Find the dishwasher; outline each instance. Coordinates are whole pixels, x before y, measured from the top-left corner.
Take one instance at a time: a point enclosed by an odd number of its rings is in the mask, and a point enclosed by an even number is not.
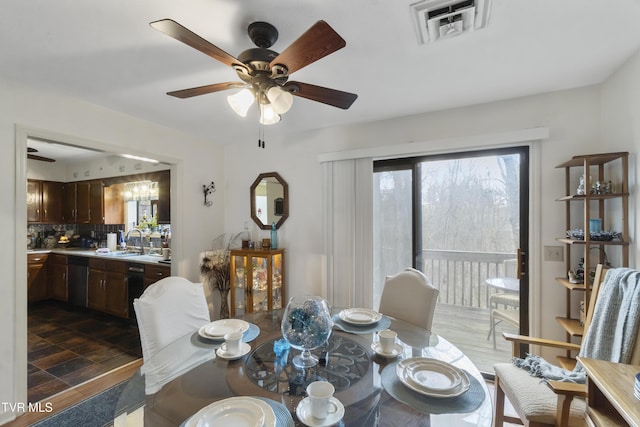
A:
[[[71,304],[76,306],[87,307],[88,303],[88,258],[77,256],[68,256],[68,263],[69,276],[68,285],[68,302]]]
[[[141,296],[144,290],[144,264],[129,263],[127,270],[128,298],[128,303],[129,317],[132,321],[136,318],[133,304],[133,300]]]

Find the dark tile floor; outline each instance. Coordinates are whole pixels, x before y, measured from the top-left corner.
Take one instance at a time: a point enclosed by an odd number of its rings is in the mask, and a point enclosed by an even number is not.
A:
[[[28,402],[36,402],[58,393],[141,357],[140,340],[136,324],[116,317],[54,301],[41,301],[29,305],[28,320]]]

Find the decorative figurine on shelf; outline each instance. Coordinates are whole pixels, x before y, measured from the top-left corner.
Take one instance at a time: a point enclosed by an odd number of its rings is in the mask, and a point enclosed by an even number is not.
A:
[[[584,195],[586,194],[585,183],[585,179],[584,175],[582,175],[579,180],[579,184],[577,188],[576,194],[579,195]]]

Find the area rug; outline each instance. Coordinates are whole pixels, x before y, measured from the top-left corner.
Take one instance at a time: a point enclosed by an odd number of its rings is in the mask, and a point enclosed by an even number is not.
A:
[[[112,426],[117,405],[129,381],[129,379],[103,391],[97,394],[32,425],[31,427],[103,427]]]

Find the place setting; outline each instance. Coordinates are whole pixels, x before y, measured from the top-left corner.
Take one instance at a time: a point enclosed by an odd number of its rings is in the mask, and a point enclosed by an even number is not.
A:
[[[301,400],[296,408],[296,414],[300,422],[309,427],[326,427],[338,424],[343,418],[345,411],[344,405],[338,399],[333,396],[335,389],[333,385],[326,381],[313,381],[306,388],[307,397]]]
[[[225,425],[237,427],[294,427],[294,421],[291,415],[285,406],[281,403],[262,397],[254,397],[238,396],[221,400],[213,403],[203,408],[183,423],[180,427],[196,427]]]
[[[377,332],[377,340],[374,340],[371,345],[372,350],[378,355],[385,358],[394,358],[403,353],[403,346],[397,343],[397,332],[388,329]]]
[[[474,377],[463,370],[451,364],[441,360],[425,357],[412,357],[389,364],[384,369],[381,375],[381,382],[386,391],[397,400],[406,404],[418,410],[434,414],[445,413],[460,413],[473,411],[484,401],[485,393],[481,383]]]
[[[206,324],[199,328],[198,333],[199,338],[206,343],[220,343],[224,341],[226,334],[240,330],[242,333],[242,341],[245,343],[249,343],[259,336],[260,330],[258,326],[240,319],[221,319]]]
[[[391,324],[391,319],[374,310],[363,308],[349,308],[341,310],[338,314],[333,315],[332,319],[336,327],[347,333],[360,334],[366,334],[387,329]]]

